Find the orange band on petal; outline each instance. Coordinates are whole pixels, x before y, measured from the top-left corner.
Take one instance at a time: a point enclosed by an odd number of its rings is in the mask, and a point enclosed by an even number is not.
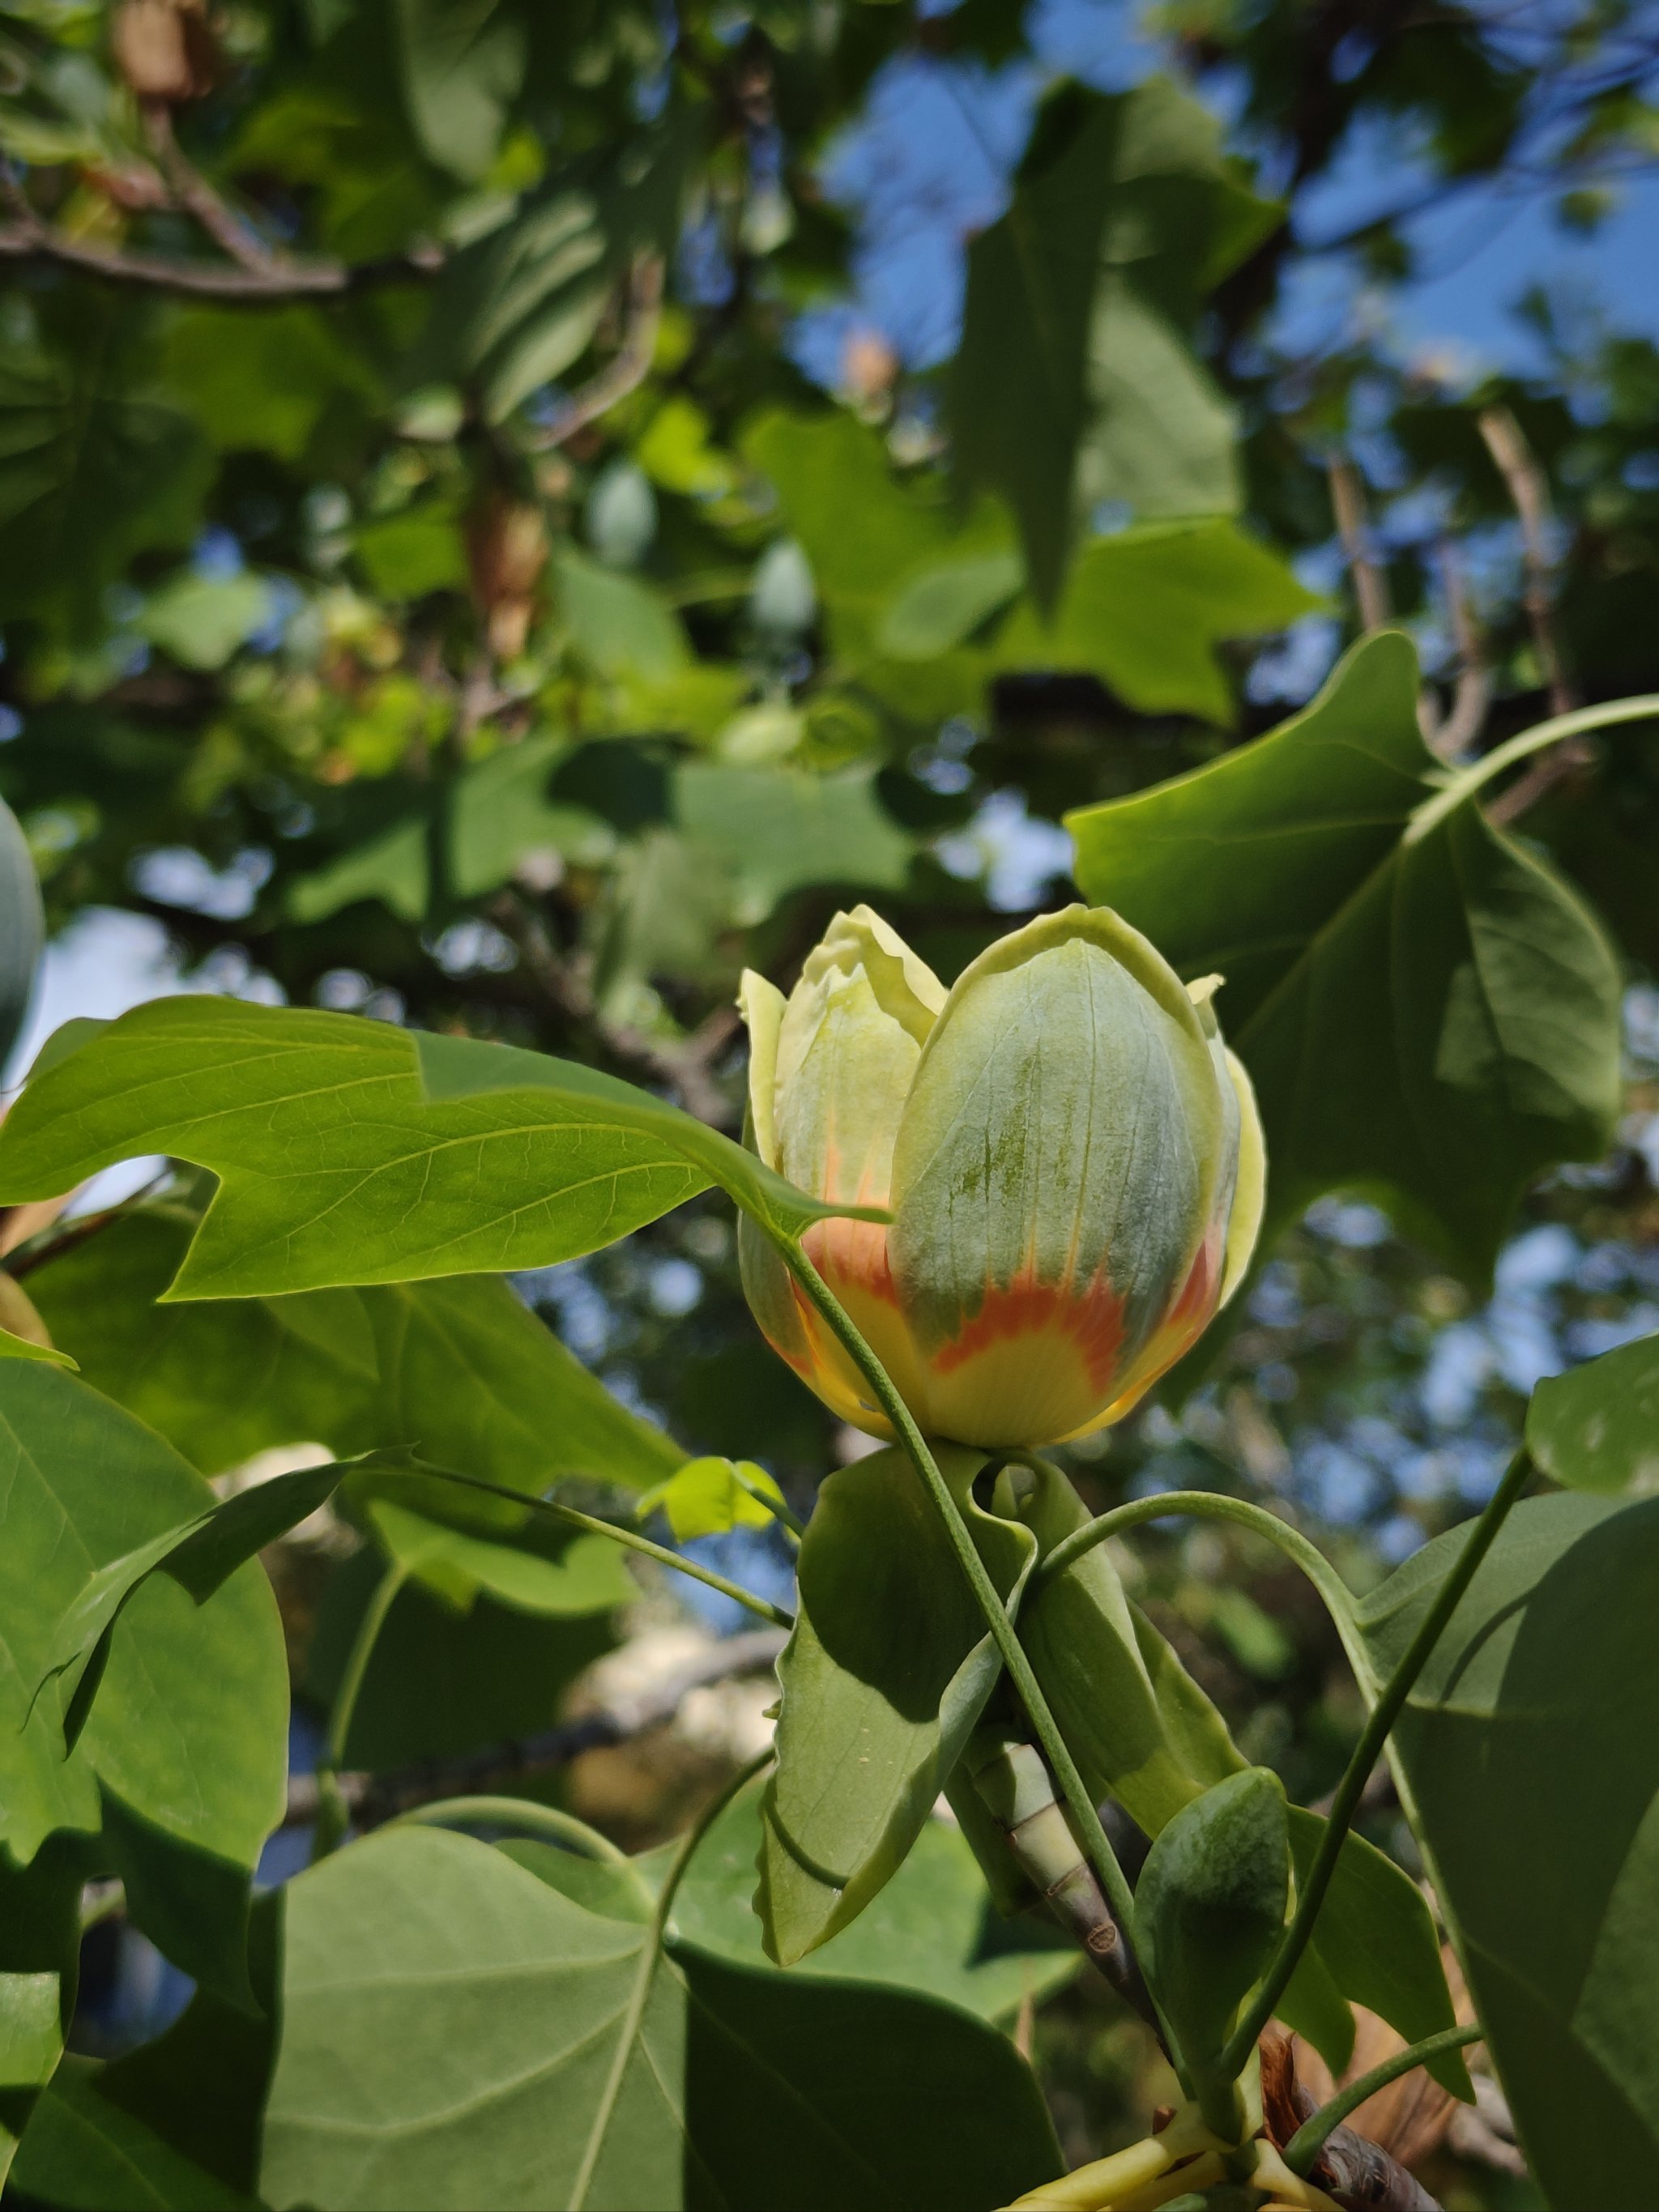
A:
[[[1123,1336],[1123,1305],[1103,1274],[1097,1273],[1080,1296],[1069,1283],[1048,1284],[1037,1280],[1033,1263],[1027,1261],[1006,1285],[989,1285],[979,1311],[954,1340],[933,1356],[930,1364],[937,1373],[946,1376],[995,1344],[1030,1334],[1054,1332],[1071,1338],[1081,1356],[1091,1386],[1101,1394],[1110,1389]]]

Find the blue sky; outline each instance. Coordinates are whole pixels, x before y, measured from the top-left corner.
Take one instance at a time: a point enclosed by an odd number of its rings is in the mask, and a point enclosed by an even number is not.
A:
[[[997,216],[1044,82],[1067,72],[1108,90],[1129,87],[1160,65],[1158,47],[1136,32],[1137,9],[1123,0],[1033,0],[1027,27],[1038,62],[991,72],[915,58],[896,61],[875,82],[865,120],[835,149],[828,166],[831,190],[860,219],[857,297],[808,319],[799,348],[810,370],[831,384],[848,328],[863,322],[883,330],[908,365],[923,368],[947,356],[954,343],[965,237]],[[1540,284],[1579,319],[1595,315],[1614,328],[1659,336],[1659,176],[1626,180],[1613,212],[1591,235],[1564,229],[1547,196],[1476,188],[1463,191],[1407,226],[1423,273],[1382,297],[1366,292],[1349,257],[1314,255],[1297,267],[1279,323],[1280,337],[1301,349],[1334,344],[1355,315],[1383,327],[1401,355],[1449,352],[1474,367],[1524,369],[1535,359],[1535,341],[1513,310],[1528,289]],[[1310,248],[1414,196],[1428,176],[1407,125],[1359,133],[1297,209],[1298,242]],[[1224,108],[1227,87],[1218,80],[1213,94]]]

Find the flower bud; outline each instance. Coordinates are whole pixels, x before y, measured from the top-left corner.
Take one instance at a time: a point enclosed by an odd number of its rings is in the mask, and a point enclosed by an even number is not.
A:
[[[1224,1045],[1210,1001],[1218,978],[1185,988],[1152,945],[1109,909],[1075,906],[1014,932],[972,962],[950,992],[868,907],[836,916],[787,1000],[763,977],[745,974],[740,1000],[751,1043],[748,1142],[788,1181],[823,1200],[890,1208],[888,1224],[830,1218],[808,1230],[805,1249],[885,1367],[924,1433],[991,1449],[1065,1441],[1120,1419],[1199,1336],[1243,1273],[1260,1226],[1266,1162],[1249,1078]],[[744,1220],[739,1237],[745,1292],[767,1340],[840,1418],[877,1436],[891,1433],[862,1378],[769,1243]]]

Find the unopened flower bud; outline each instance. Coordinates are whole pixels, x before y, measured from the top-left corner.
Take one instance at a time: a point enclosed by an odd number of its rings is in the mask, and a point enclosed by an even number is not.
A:
[[[869,908],[836,916],[788,1000],[762,976],[745,975],[741,1001],[751,1038],[749,1140],[768,1164],[815,1197],[891,1209],[890,1224],[830,1218],[808,1231],[805,1249],[878,1356],[924,1432],[991,1449],[1066,1441],[1121,1418],[1201,1333],[1243,1273],[1260,1225],[1265,1173],[1261,1130],[1248,1078],[1223,1043],[1210,1002],[1216,979],[1186,988],[1152,945],[1109,909],[1073,907],[1014,932],[972,962],[951,992]],[[862,1377],[763,1237],[744,1221],[740,1243],[746,1295],[768,1340],[839,1417],[876,1435],[890,1432]]]

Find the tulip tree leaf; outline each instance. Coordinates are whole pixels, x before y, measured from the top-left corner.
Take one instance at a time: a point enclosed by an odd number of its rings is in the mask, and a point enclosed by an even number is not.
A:
[[[1200,106],[1167,82],[1155,81],[1124,96],[1063,88],[1041,114],[1006,212],[972,241],[951,406],[958,470],[967,483],[994,487],[1017,511],[1035,599],[1051,607],[1059,595],[1079,497],[1131,499],[1142,517],[1230,510],[1238,501],[1226,414],[1183,342],[1202,294],[1273,221],[1272,210],[1246,200],[1224,174],[1218,127]]]
[[[1534,1462],[1544,1473],[1569,1488],[1606,1493],[1650,1494],[1659,1487],[1659,1336],[1648,1336],[1537,1385],[1528,1409],[1525,1439]]]
[[[913,842],[878,803],[872,769],[853,769],[825,776],[784,767],[744,767],[693,762],[680,769],[674,780],[675,806],[680,825],[699,859],[708,856],[730,886],[732,917],[745,926],[763,920],[787,894],[808,884],[843,884],[875,890],[900,889],[908,874]]]
[[[1005,2037],[956,2008],[893,1989],[800,1979],[745,1968],[681,1942],[649,1972],[647,1927],[590,1911],[491,1847],[454,1834],[411,1829],[383,1832],[337,1854],[289,1887],[283,2039],[266,2118],[261,2193],[273,2207],[483,2202],[618,2212],[641,2205],[801,2209],[842,2203],[906,2211],[1006,2203],[1057,2169],[1059,2158],[1032,2075]]]
[[[1474,1578],[1413,1692],[1394,1739],[1403,1786],[1532,2170],[1549,2202],[1635,2212],[1650,2204],[1659,2160],[1659,1620],[1650,1599],[1659,1571],[1659,1504],[1556,1494],[1516,1506]],[[1401,1656],[1468,1534],[1455,1529],[1423,1548],[1363,1604],[1360,1618],[1381,1674]]]
[[[399,69],[411,123],[427,155],[464,179],[475,180],[487,170],[495,155],[511,104],[520,89],[526,66],[525,26],[495,0],[471,0],[460,6],[441,4],[441,0],[397,0],[392,13]]]
[[[215,1594],[234,1571],[328,1500],[348,1470],[332,1464],[290,1473],[220,1501],[205,1501],[196,1512],[89,1572],[55,1626],[36,1680],[30,1686],[31,1705],[52,1683],[63,1688],[64,1739],[71,1751],[78,1741],[108,1660],[117,1625],[129,1603],[153,1573],[164,1571],[200,1605]]]
[[[109,1024],[28,1088],[0,1130],[0,1200],[55,1194],[118,1159],[163,1151],[211,1170],[222,1182],[168,1297],[225,1297],[547,1265],[608,1244],[718,1182],[758,1218],[791,1233],[836,1210],[798,1193],[729,1139],[632,1086],[582,1066],[520,1049],[404,1031],[367,1019],[202,997],[155,1000]]]
[[[917,1838],[996,1680],[1000,1663],[932,1504],[902,1454],[888,1449],[834,1473],[822,1487],[798,1558],[799,1606],[795,1629],[778,1665],[783,1695],[777,1730],[777,1763],[766,1792],[757,1899],[769,1954],[787,1966],[846,1928],[890,1880]],[[1035,1553],[1026,1531],[977,1510],[968,1487],[980,1455],[946,1449],[939,1462],[983,1547],[991,1573],[1006,1598],[1018,1589]]]
[[[1217,649],[1224,641],[1280,630],[1319,605],[1279,557],[1227,520],[1141,525],[1079,548],[1051,619],[1045,623],[1029,599],[1014,608],[991,648],[994,666],[1009,671],[1044,667],[1093,673],[1127,704],[1147,714],[1188,713],[1221,725],[1233,720],[1231,690]]]
[[[1169,784],[1070,816],[1082,888],[1146,933],[1185,976],[1221,971],[1228,980],[1218,1005],[1230,1041],[1250,1068],[1266,1130],[1271,1227],[1281,1227],[1322,1190],[1344,1185],[1375,1188],[1399,1206],[1417,1231],[1478,1279],[1488,1274],[1519,1190],[1553,1164],[1601,1155],[1620,1099],[1620,975],[1611,947],[1574,892],[1540,859],[1488,822],[1468,799],[1417,833],[1412,816],[1433,797],[1436,765],[1418,732],[1416,657],[1402,635],[1382,632],[1355,647],[1312,704],[1275,732]]]
[[[709,1455],[689,1461],[640,1500],[637,1510],[641,1520],[659,1509],[665,1514],[676,1543],[727,1533],[738,1527],[768,1528],[776,1518],[763,1498],[782,1499],[775,1478],[756,1462]]]
[[[790,529],[810,562],[811,578],[823,600],[837,656],[848,666],[858,666],[879,652],[907,656],[919,639],[931,650],[942,635],[951,643],[965,632],[939,629],[957,595],[963,563],[973,563],[968,596],[981,617],[1012,589],[1007,564],[1012,550],[1006,517],[992,501],[983,501],[960,519],[940,489],[925,490],[895,477],[879,434],[841,410],[808,416],[774,410],[757,417],[742,441],[744,455],[772,481]]]
[[[0,1841],[25,1864],[54,1829],[105,1830],[106,1851],[125,1879],[131,1915],[186,1971],[242,1996],[248,1879],[265,1835],[282,1815],[287,1765],[288,1675],[276,1605],[261,1570],[249,1563],[202,1606],[166,1577],[149,1582],[120,1618],[91,1717],[70,1757],[64,1758],[61,1707],[53,1693],[33,1697],[52,1662],[55,1626],[99,1568],[189,1521],[215,1502],[204,1482],[166,1443],[82,1382],[52,1368],[15,1361],[0,1365]]]
[[[535,1735],[556,1726],[574,1677],[616,1644],[609,1612],[558,1615],[508,1606],[481,1589],[464,1612],[423,1581],[410,1580],[397,1594],[374,1644],[353,1711],[343,1759],[348,1768],[382,1772]],[[337,1570],[325,1589],[307,1657],[304,1689],[314,1703],[325,1710],[338,1691],[365,1609],[385,1577],[386,1562],[378,1547],[366,1547]]]
[[[116,301],[82,292],[51,302],[52,328],[38,342],[27,341],[15,327],[0,344],[0,619],[27,614],[67,617],[76,625],[95,631],[102,621],[102,591],[135,553],[155,545],[187,544],[195,524],[210,457],[189,418],[146,386],[151,366],[143,322],[121,316]]]
[[[165,1436],[205,1474],[214,1475],[274,1446],[315,1441],[345,1459],[389,1443],[410,1447],[429,1462],[526,1491],[544,1490],[557,1476],[577,1474],[638,1489],[668,1478],[685,1456],[672,1439],[619,1403],[499,1278],[461,1275],[412,1285],[330,1289],[276,1297],[156,1304],[178,1271],[197,1224],[191,1212],[171,1203],[142,1208],[34,1270],[30,1279],[43,1316],[79,1358],[86,1379]]]

